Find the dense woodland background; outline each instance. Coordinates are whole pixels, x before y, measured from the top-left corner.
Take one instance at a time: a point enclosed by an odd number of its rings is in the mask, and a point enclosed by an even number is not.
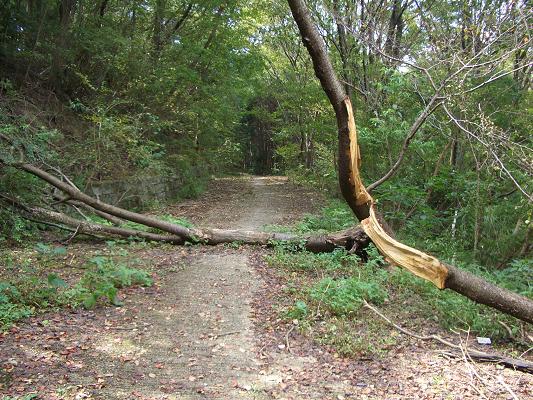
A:
[[[293,179],[322,189],[333,197],[337,196],[336,159],[336,133],[333,112],[317,81],[311,63],[285,2],[136,0],[127,1],[13,0],[0,4],[0,134],[26,146],[25,159],[62,169],[82,189],[94,182],[125,179],[132,176],[180,176],[180,197],[199,195],[210,176],[223,173],[286,174]],[[526,1],[365,1],[308,1],[335,65],[356,108],[365,183],[375,182],[392,169],[393,175],[373,190],[382,210],[398,236],[445,259],[512,271],[525,286],[531,273],[531,194],[532,170],[530,8]],[[18,156],[5,141],[0,147],[0,192],[37,204],[45,186],[32,177],[8,166]],[[0,238],[4,244],[23,243],[38,232],[37,225],[20,217],[12,208],[2,206]]]

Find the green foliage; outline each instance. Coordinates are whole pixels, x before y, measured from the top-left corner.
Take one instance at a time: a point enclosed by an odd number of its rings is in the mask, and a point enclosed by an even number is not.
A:
[[[76,285],[62,294],[66,303],[74,307],[82,305],[86,308],[94,308],[100,299],[107,299],[112,305],[122,305],[117,298],[119,288],[135,285],[148,286],[152,286],[152,281],[147,272],[130,268],[122,264],[117,264],[112,260],[105,257],[97,256],[90,260],[89,269],[82,277]]]
[[[15,286],[6,282],[0,282],[0,329],[4,329],[12,325],[17,320],[28,317],[33,314],[32,308],[24,304],[21,304],[21,294]]]
[[[380,304],[387,298],[387,291],[385,285],[387,274],[381,267],[382,258],[375,251],[371,252],[369,262],[364,265],[359,265],[357,258],[340,249],[331,253],[316,254],[303,251],[296,253],[288,251],[286,247],[278,246],[274,254],[266,257],[266,261],[273,266],[292,272],[312,273],[316,276],[320,276],[326,273],[331,275],[320,280],[307,289],[302,290],[311,304],[323,304],[331,312],[336,315],[347,315],[359,309],[364,300]],[[294,318],[302,317],[307,315],[307,309],[306,302],[298,302],[289,313]]]
[[[357,223],[352,211],[348,207],[345,202],[338,200],[331,200],[329,204],[321,210],[321,215],[306,215],[299,223],[295,225],[294,230],[299,233],[320,232],[333,232],[348,228],[353,226]]]
[[[285,269],[292,272],[319,271],[323,270],[331,272],[339,271],[352,272],[356,267],[354,263],[355,257],[350,255],[345,251],[341,249],[335,251],[331,253],[320,253],[316,254],[302,250],[297,244],[285,243],[281,242],[275,246],[274,254],[265,257],[266,261],[275,266],[281,266]]]
[[[146,286],[151,286],[153,282],[149,274],[145,271],[133,268],[121,263],[117,264],[112,259],[107,257],[98,256],[93,258],[84,266],[86,270],[77,283],[70,284],[55,273],[48,273],[45,278],[29,272],[8,281],[0,281],[0,329],[6,329],[18,320],[37,313],[60,307],[78,307],[93,308],[98,304],[107,301],[114,305],[121,305],[117,296],[120,288],[137,285]],[[49,247],[42,245],[39,250],[45,250],[48,257],[52,252]]]
[[[365,300],[372,303],[381,304],[386,299],[387,293],[383,287],[377,282],[373,281],[363,281],[355,277],[336,279],[327,277],[321,280],[310,289],[310,298],[315,301],[323,304],[335,315],[348,315],[358,310],[363,304]]]
[[[305,319],[309,314],[309,309],[307,305],[304,301],[301,300],[297,300],[292,308],[287,311],[286,313],[286,317],[290,319],[294,319],[301,320]]]
[[[10,206],[8,201],[3,201],[0,198],[0,219],[2,222],[0,225],[0,244],[5,241],[9,240],[21,245],[28,239],[34,237],[39,226],[35,223],[23,218],[16,209]],[[9,196],[18,198],[28,203],[32,203],[34,193],[42,191],[43,185],[37,178],[10,167],[2,168],[0,163],[0,193],[5,194],[9,194]]]
[[[185,217],[177,217],[167,214],[166,215],[162,215],[158,216],[158,219],[174,224],[182,226],[188,228],[193,228],[194,226],[192,222]]]

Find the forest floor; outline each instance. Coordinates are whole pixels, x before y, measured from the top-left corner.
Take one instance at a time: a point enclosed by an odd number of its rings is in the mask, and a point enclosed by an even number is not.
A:
[[[532,398],[533,376],[488,364],[474,364],[465,359],[453,359],[436,354],[438,345],[407,337],[398,339],[389,351],[371,356],[346,358],[302,335],[293,323],[279,317],[274,309],[284,294],[284,280],[266,267],[261,257],[269,250],[242,246],[193,246],[147,245],[129,248],[127,257],[137,259],[153,272],[156,284],[148,288],[128,288],[121,291],[123,307],[104,307],[93,310],[61,311],[37,316],[18,324],[0,337],[0,362],[4,370],[0,376],[0,391],[6,399],[32,398],[53,399],[373,399],[423,399]],[[317,209],[322,203],[321,196],[313,191],[290,184],[284,177],[239,177],[214,180],[202,198],[169,207],[167,211],[176,216],[185,216],[199,226],[256,230],[271,224],[288,224]],[[77,242],[68,247],[65,268],[76,264],[75,259],[107,251],[104,244]]]

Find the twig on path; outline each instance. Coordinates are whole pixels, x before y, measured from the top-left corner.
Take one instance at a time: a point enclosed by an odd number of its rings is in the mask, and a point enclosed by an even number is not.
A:
[[[81,226],[82,225],[78,225],[74,232],[68,238],[61,243],[65,244],[69,244],[77,235]]]
[[[290,347],[289,340],[289,336],[292,331],[293,331],[296,326],[296,325],[293,324],[289,330],[287,332],[285,336],[286,344],[287,349],[290,354],[292,354],[292,351]]]
[[[513,399],[514,400],[519,400],[519,398],[517,396],[509,386],[502,378],[501,376],[498,376],[497,380],[511,395]]]
[[[470,372],[470,377],[471,381],[469,384],[482,398],[488,399],[486,395],[475,385],[474,376],[478,379],[481,384],[490,390],[490,388],[485,379],[481,377],[474,365],[473,366],[474,362],[469,355],[467,350],[467,346],[468,336],[466,342],[464,345],[461,336],[459,336],[461,353],[463,359],[465,364]],[[468,330],[467,335],[471,334]]]
[[[233,331],[217,334],[213,334],[213,337],[216,338],[217,338],[230,335],[241,333],[240,329],[235,331]]]
[[[437,335],[431,334],[433,335],[422,336],[403,328],[392,321],[375,307],[371,305],[364,299],[364,306],[383,319],[396,329],[405,334],[424,341],[433,340],[437,341],[447,346],[460,351],[466,351],[466,353],[473,361],[482,362],[488,362],[500,364],[508,368],[511,368],[523,372],[533,374],[533,363],[522,359],[516,359],[495,354],[487,353],[476,350],[468,350],[461,346],[451,342]],[[457,357],[456,353],[451,355]]]

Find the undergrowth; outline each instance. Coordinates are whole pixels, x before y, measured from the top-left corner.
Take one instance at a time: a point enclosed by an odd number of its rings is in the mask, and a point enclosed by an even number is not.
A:
[[[369,247],[369,260],[364,264],[356,257],[341,249],[330,253],[313,254],[305,251],[297,244],[278,243],[266,260],[275,269],[286,282],[286,299],[290,304],[281,307],[281,315],[286,319],[295,320],[302,331],[306,332],[319,342],[332,345],[341,353],[349,355],[380,351],[389,347],[395,340],[396,333],[374,314],[362,307],[364,301],[378,305],[398,323],[416,330],[424,330],[430,323],[455,332],[464,330],[478,336],[486,336],[501,342],[523,334],[524,325],[518,320],[485,306],[476,303],[454,292],[447,290],[439,290],[429,283],[400,268],[388,268],[375,248]],[[456,265],[505,288],[529,297],[533,298],[533,287],[531,283],[531,260],[518,260],[511,263],[509,267],[501,270],[490,270],[474,264],[456,261]],[[339,203],[334,203],[324,209],[323,215],[306,217],[291,230],[301,232],[320,232],[343,228],[352,224],[352,219],[345,218],[348,209]]]
[[[152,280],[148,272],[132,267],[124,263],[114,261],[112,257],[95,256],[82,265],[83,273],[77,281],[69,283],[56,273],[48,273],[44,275],[31,265],[32,261],[28,260],[24,263],[18,265],[11,259],[6,258],[2,260],[8,270],[19,272],[13,278],[0,280],[0,330],[8,329],[14,323],[19,320],[35,314],[60,308],[93,308],[100,304],[110,303],[117,306],[121,305],[118,294],[120,288],[136,285],[147,286],[152,285]],[[63,247],[53,248],[43,244],[38,244],[36,248],[38,256],[37,260],[32,260],[45,266],[56,257],[64,255],[66,251]]]

